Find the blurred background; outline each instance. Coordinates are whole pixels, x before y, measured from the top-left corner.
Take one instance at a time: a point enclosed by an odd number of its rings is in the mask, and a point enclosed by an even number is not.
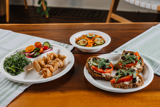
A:
[[[9,0],[10,2],[10,10],[10,14],[9,12],[10,18],[9,23],[102,23],[106,22],[106,20],[111,3],[112,0],[46,0],[47,4],[47,8],[48,6],[50,8],[48,12],[49,14],[49,18],[45,18],[45,15],[38,14],[37,9],[41,5],[38,5],[38,0],[27,0],[27,3],[28,9],[24,9],[24,0]],[[124,0],[120,0],[120,2],[118,6],[117,14],[126,18],[134,22],[159,22],[160,20],[160,14],[157,13],[157,11],[152,10],[139,7],[129,3]],[[0,0],[0,23],[6,23],[5,8],[5,0]],[[117,22],[114,19],[113,22]]]

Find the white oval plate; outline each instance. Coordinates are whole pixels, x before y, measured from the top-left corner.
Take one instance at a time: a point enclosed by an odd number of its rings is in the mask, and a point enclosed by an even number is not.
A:
[[[10,57],[12,55],[17,51],[20,52],[26,48],[28,46],[24,46],[12,51],[3,58],[0,64],[0,70],[2,75],[12,81],[22,83],[30,84],[30,83],[34,84],[38,83],[42,83],[54,80],[66,74],[72,67],[74,63],[74,57],[72,53],[70,51],[63,47],[58,45],[53,45],[55,44],[51,45],[53,48],[53,50],[46,53],[42,54],[39,56],[35,58],[28,58],[32,61],[37,60],[35,59],[42,58],[44,55],[45,57],[47,53],[54,52],[57,54],[59,53],[59,54],[67,56],[67,58],[65,60],[64,67],[60,68],[56,71],[54,72],[52,77],[46,78],[44,78],[38,79],[43,75],[35,71],[35,69],[30,70],[32,71],[27,71],[28,67],[29,69],[31,65],[29,65],[24,68],[25,72],[20,73],[19,75],[15,76],[10,75],[9,73],[5,71],[3,67],[4,61],[6,57]]]
[[[88,72],[85,66],[84,69],[84,73],[85,77],[90,83],[96,87],[101,89],[107,91],[118,93],[125,93],[137,91],[142,89],[149,85],[153,79],[154,75],[153,69],[151,67],[144,59],[144,63],[145,63],[143,72],[139,74],[143,77],[144,81],[144,85],[141,86],[136,88],[126,89],[115,88],[111,86],[111,83],[109,81],[101,80],[94,79]],[[120,59],[121,54],[117,53],[112,53],[108,54],[104,54],[97,57],[99,57],[103,58],[108,59],[114,64]],[[116,72],[116,70],[113,70],[112,74],[110,75],[114,76]]]

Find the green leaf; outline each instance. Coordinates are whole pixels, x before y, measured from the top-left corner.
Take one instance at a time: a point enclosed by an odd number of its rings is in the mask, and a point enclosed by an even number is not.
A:
[[[49,13],[47,12],[45,12],[45,15],[49,16]]]
[[[116,79],[115,83],[117,83],[118,79],[119,81],[120,76],[119,74]]]
[[[44,10],[41,14],[43,16],[45,14]]]
[[[43,8],[42,4],[41,3],[40,8]]]
[[[20,54],[23,52],[16,52],[15,54],[10,56],[11,57],[6,58],[4,62],[4,68],[6,71],[7,72],[14,76],[20,74],[18,73],[24,72],[23,68],[30,63],[32,62],[25,57],[27,55],[23,54]]]
[[[107,66],[111,64],[110,63],[106,63],[106,59],[102,58],[101,58],[97,61],[98,65],[98,69],[99,69],[103,66]]]
[[[118,75],[113,78],[116,78],[116,83],[119,79],[119,78],[127,76],[129,74],[131,77],[133,74],[133,78],[136,78],[137,77],[136,74],[138,72],[134,71],[133,73],[132,69],[126,70],[121,69],[117,71]]]
[[[141,63],[142,65],[142,61],[137,59],[136,59],[140,65]]]
[[[47,8],[47,1],[44,1],[44,3],[46,6]]]
[[[46,9],[46,10],[48,13],[51,8],[49,7]]]
[[[40,14],[41,10],[41,8],[39,7],[37,7],[37,13]]]
[[[135,60],[131,58],[128,59],[132,61],[131,62],[135,63]]]
[[[38,0],[38,4],[40,5],[41,4],[41,0]]]

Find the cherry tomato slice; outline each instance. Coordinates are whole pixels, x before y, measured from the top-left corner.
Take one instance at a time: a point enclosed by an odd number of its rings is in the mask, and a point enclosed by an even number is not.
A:
[[[42,44],[39,42],[35,42],[35,47],[40,48],[38,47],[42,47]]]
[[[137,60],[135,60],[135,63],[130,63],[123,66],[125,67],[129,67],[133,66],[137,64]],[[122,63],[120,63],[118,64],[122,66]]]
[[[43,50],[46,50],[50,48],[47,46],[43,46]]]
[[[40,47],[39,53],[43,53],[43,49],[44,48]]]
[[[92,66],[92,69],[98,72],[103,73],[109,73],[113,71],[113,67],[113,66],[112,62],[109,66],[111,66],[112,68],[110,69],[103,70],[102,68],[98,69],[98,67],[94,66]]]
[[[116,81],[116,79],[115,78],[109,81],[112,83],[116,83],[115,82],[118,83],[129,81],[133,79],[133,76],[128,75],[128,76],[120,78],[117,82]]]

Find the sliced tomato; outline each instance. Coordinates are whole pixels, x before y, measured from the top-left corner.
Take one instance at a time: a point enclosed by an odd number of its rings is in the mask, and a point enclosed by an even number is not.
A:
[[[123,66],[125,67],[129,67],[133,66],[137,64],[137,60],[135,60],[135,63],[130,63]],[[122,63],[120,63],[118,64],[122,66]]]
[[[103,73],[109,73],[113,71],[113,67],[113,64],[111,62],[109,66],[111,66],[112,68],[110,69],[103,70],[102,68],[98,69],[98,67],[94,66],[92,66],[92,69],[98,72]]]
[[[43,53],[43,49],[44,48],[40,47],[39,53]]]
[[[112,83],[116,83],[115,82],[118,83],[125,82],[129,81],[133,79],[133,76],[128,75],[128,76],[120,78],[117,82],[116,81],[116,79],[115,78],[109,81]]]
[[[32,52],[35,48],[35,46],[33,45],[29,45],[31,46],[26,47],[25,51],[28,52]]]
[[[40,48],[38,47],[42,47],[42,44],[39,42],[35,42],[35,47]]]
[[[46,50],[50,48],[47,46],[43,46],[43,50]]]

